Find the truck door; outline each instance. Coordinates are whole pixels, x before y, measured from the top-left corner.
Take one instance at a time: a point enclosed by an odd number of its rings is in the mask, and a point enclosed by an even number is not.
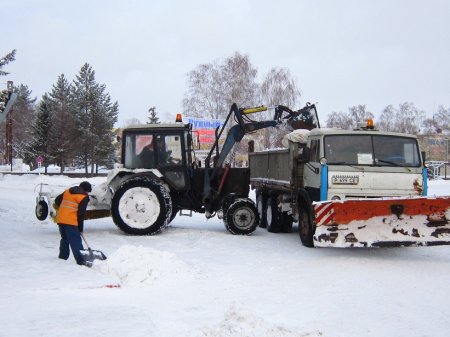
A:
[[[310,153],[309,162],[304,165],[304,185],[312,201],[320,201],[321,179],[321,169],[320,159],[323,155],[321,154],[320,137],[315,139],[311,139],[309,145],[310,149]]]

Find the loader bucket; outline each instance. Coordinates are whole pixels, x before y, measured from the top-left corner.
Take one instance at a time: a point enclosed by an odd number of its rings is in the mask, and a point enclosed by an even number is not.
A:
[[[316,227],[314,237],[314,246],[319,247],[387,247],[412,246],[450,245],[450,197],[412,197],[408,198],[398,198],[363,200],[329,201],[317,203],[313,205]]]

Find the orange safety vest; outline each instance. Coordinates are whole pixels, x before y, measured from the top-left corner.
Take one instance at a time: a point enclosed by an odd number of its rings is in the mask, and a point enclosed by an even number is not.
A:
[[[59,207],[57,214],[57,223],[69,225],[78,226],[78,209],[80,202],[87,196],[82,194],[73,194],[66,190],[63,195],[62,201]]]

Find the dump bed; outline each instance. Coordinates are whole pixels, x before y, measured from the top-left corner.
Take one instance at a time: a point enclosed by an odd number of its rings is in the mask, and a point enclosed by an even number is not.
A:
[[[303,148],[297,143],[290,142],[288,148],[255,152],[249,153],[250,181],[252,188],[256,188],[260,189],[267,188],[273,188],[285,190],[296,190],[303,185],[303,165],[301,159],[301,153]]]

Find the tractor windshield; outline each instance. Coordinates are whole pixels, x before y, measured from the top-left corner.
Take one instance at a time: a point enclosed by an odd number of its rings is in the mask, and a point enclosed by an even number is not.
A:
[[[159,134],[153,134],[132,132],[125,135],[124,150],[123,149],[124,159],[124,166],[127,168],[143,168],[147,169],[174,166],[181,166],[182,164],[181,135]]]
[[[361,165],[382,166],[421,167],[420,155],[417,140],[413,138],[387,135],[375,135],[328,135],[324,137],[325,156],[328,164],[341,165]]]

